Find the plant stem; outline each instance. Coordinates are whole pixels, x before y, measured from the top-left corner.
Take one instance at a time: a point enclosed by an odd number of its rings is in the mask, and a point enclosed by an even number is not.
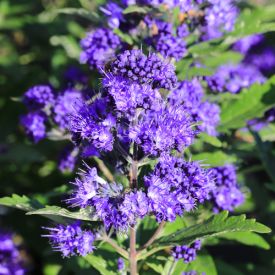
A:
[[[131,227],[130,230],[130,249],[129,256],[130,270],[130,274],[132,275],[136,275],[138,274],[137,269],[137,260],[136,241],[136,233],[135,228]],[[137,151],[137,146],[134,142],[134,150],[133,157],[130,170],[129,172],[130,182],[130,188],[132,189],[136,189],[138,185],[138,170]]]
[[[130,251],[129,255],[130,269],[130,274],[133,275],[137,275],[137,268],[136,245],[136,235],[135,228],[130,228]]]
[[[165,223],[165,221],[162,221],[157,229],[151,237],[141,248],[138,253],[139,253],[143,250],[150,246],[158,237],[162,231],[164,227]]]

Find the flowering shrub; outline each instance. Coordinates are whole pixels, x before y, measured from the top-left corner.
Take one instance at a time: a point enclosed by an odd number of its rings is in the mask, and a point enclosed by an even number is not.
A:
[[[227,239],[267,249],[270,245],[257,233],[270,233],[270,228],[238,213],[246,211],[251,195],[248,187],[244,184],[245,162],[249,163],[254,140],[261,153],[260,158],[272,181],[275,177],[272,167],[268,161],[274,158],[266,148],[267,144],[262,141],[275,119],[274,112],[275,98],[274,94],[275,48],[268,45],[266,32],[274,31],[274,15],[266,8],[246,8],[232,0],[156,1],[131,1],[109,1],[96,8],[97,13],[82,9],[66,8],[58,12],[79,15],[92,20],[76,46],[78,50],[77,61],[86,69],[82,70],[78,66],[68,69],[59,83],[49,79],[47,84],[38,83],[26,90],[20,100],[25,106],[25,113],[20,115],[20,126],[31,142],[41,144],[47,139],[52,141],[60,152],[57,166],[61,172],[76,174],[71,181],[63,178],[64,183],[69,183],[61,188],[57,182],[54,191],[45,195],[29,197],[16,195],[0,198],[0,204],[21,209],[29,215],[40,215],[52,220],[52,225],[43,226],[41,235],[49,240],[53,250],[60,253],[62,257],[83,259],[90,264],[91,270],[104,274],[217,274],[215,263],[206,249]]]

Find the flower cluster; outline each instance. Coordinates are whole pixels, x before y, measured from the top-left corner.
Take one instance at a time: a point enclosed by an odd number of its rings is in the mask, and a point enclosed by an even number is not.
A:
[[[179,158],[168,156],[162,156],[159,161],[154,170],[151,174],[145,177],[145,184],[148,189],[148,193],[149,203],[152,210],[159,222],[163,220],[170,221],[174,221],[177,215],[183,215],[183,213],[193,210],[198,203],[202,203],[210,198],[210,193],[215,187],[211,172],[201,167],[198,162],[187,162]]]
[[[214,211],[217,212],[223,210],[233,211],[236,207],[242,204],[244,200],[244,196],[239,187],[237,183],[236,171],[234,165],[226,165],[224,166],[216,167],[211,169],[213,177],[215,178],[216,186],[211,194],[212,200],[214,204]]]
[[[52,228],[46,228],[50,233],[42,236],[49,238],[54,250],[62,253],[63,257],[67,257],[80,254],[78,255],[84,256],[90,253],[94,250],[93,242],[94,242],[96,238],[94,234],[90,231],[82,230],[81,225],[80,227],[79,221],[75,223],[70,225],[58,225]]]
[[[26,274],[26,270],[23,265],[23,263],[18,246],[15,243],[13,239],[13,235],[10,233],[4,232],[0,232],[0,274],[7,275],[11,274],[18,275],[22,275]]]
[[[198,240],[189,246],[185,245],[181,246],[177,246],[172,249],[172,256],[173,256],[175,260],[183,259],[184,262],[187,263],[194,261],[196,259],[197,251],[201,249],[201,242],[202,241]]]
[[[220,109],[218,105],[214,103],[207,101],[203,101],[203,89],[198,79],[194,79],[191,81],[184,81],[180,82],[177,88],[172,91],[168,96],[169,100],[174,107],[180,104],[184,104],[187,108],[192,117],[194,123],[198,123],[198,129],[203,132],[207,133],[214,136],[217,135],[216,128],[220,121]]]
[[[121,42],[118,36],[116,35],[110,30],[106,28],[100,28],[93,32],[88,33],[86,37],[82,39],[81,43],[82,51],[80,58],[80,63],[86,63],[92,68],[103,68],[106,63],[112,58],[114,57],[115,52],[118,48],[120,46]]]
[[[220,66],[214,75],[206,78],[208,84],[211,91],[216,92],[229,92],[235,94],[240,92],[244,88],[249,88],[252,84],[257,83],[265,83],[265,78],[257,68],[251,65],[241,64],[227,64]]]

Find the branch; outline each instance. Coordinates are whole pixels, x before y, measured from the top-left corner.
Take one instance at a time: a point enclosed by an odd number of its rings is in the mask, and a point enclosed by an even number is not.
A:
[[[158,238],[164,227],[165,223],[165,221],[162,221],[155,232],[154,233],[148,241],[143,245],[139,251],[140,252],[148,247]]]
[[[125,258],[128,259],[128,252],[117,244],[117,243],[106,235],[102,237],[102,240],[106,242],[112,246],[116,251],[118,253]]]

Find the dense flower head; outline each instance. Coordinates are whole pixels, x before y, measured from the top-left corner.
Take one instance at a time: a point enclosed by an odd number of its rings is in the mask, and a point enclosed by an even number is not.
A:
[[[184,81],[180,82],[176,89],[172,90],[168,95],[168,99],[171,104],[175,106],[182,104],[187,107],[187,109],[191,116],[194,123],[198,124],[196,128],[200,131],[205,132],[213,136],[217,135],[216,128],[220,121],[220,109],[218,105],[207,101],[203,101],[203,89],[198,79],[193,78],[191,81]]]
[[[125,193],[122,185],[118,183],[109,183],[102,178],[98,176],[96,168],[91,168],[86,165],[86,170],[81,170],[80,175],[73,183],[76,187],[75,191],[68,200],[68,203],[73,206],[79,206],[82,208],[89,206],[95,208],[97,216],[102,220],[106,228],[108,229],[112,226],[119,231],[126,231],[131,226],[135,226],[137,218],[143,218],[149,211],[149,206],[146,194],[142,190]]]
[[[87,141],[88,143],[93,145],[97,149],[104,151],[110,151],[113,149],[113,145],[114,139],[111,130],[116,123],[115,119],[112,115],[107,112],[107,108],[109,103],[107,98],[97,98],[93,103],[89,104],[84,103],[80,104],[77,112],[71,114],[70,118],[70,129],[75,138],[74,139],[76,144]]]
[[[158,52],[164,57],[174,58],[177,62],[185,56],[187,52],[186,45],[185,41],[181,38],[175,36],[171,34],[160,34],[162,35],[158,35],[155,39],[155,47],[157,51]]]
[[[201,249],[201,242],[202,241],[198,240],[189,246],[185,245],[179,246],[174,247],[172,250],[172,255],[175,259],[176,260],[183,259],[184,262],[187,263],[194,261],[196,259],[197,251]]]
[[[1,231],[0,234],[0,274],[5,275],[22,275],[26,274],[26,271],[23,265],[23,261],[21,257],[19,249],[13,239],[13,234],[6,232]]]
[[[68,129],[69,126],[70,116],[72,114],[78,110],[81,102],[82,102],[82,96],[81,92],[73,88],[68,88],[57,96],[55,103],[53,107],[53,118],[56,124],[62,129]]]
[[[229,92],[234,94],[240,92],[244,88],[249,88],[252,84],[257,83],[262,83],[265,81],[265,77],[261,73],[256,67],[243,64],[234,65],[232,64],[229,64],[220,66],[214,75],[206,78],[209,88],[214,92]]]
[[[46,124],[45,126],[46,120],[46,115],[41,111],[34,111],[22,116],[21,117],[20,122],[24,129],[27,135],[32,141],[36,143],[45,138],[46,136]]]
[[[181,151],[192,143],[196,132],[192,127],[192,121],[186,108],[182,105],[178,106],[164,105],[157,110],[150,110],[140,115],[140,118],[137,124],[131,127],[129,134],[130,139],[136,142],[143,150],[145,154],[153,155],[157,155],[163,152],[167,152],[174,149]]]
[[[68,257],[76,255],[86,256],[89,253],[93,252],[94,248],[93,244],[95,240],[95,235],[91,231],[83,230],[81,227],[79,222],[75,222],[74,224],[66,225],[62,225],[60,224],[55,227],[50,228],[46,228],[50,233],[42,236],[49,238],[51,243],[54,250],[62,253],[63,257]]]
[[[69,145],[62,150],[62,151],[60,155],[58,163],[58,167],[61,172],[71,172],[74,170],[78,157],[78,150],[76,147]]]
[[[234,4],[232,0],[208,0],[209,6],[204,10],[205,15],[204,19],[206,23],[202,28],[205,33],[203,37],[205,39],[211,39],[219,37],[224,33],[222,32],[228,32],[233,30],[238,13],[238,10]]]
[[[88,80],[88,77],[79,67],[75,66],[71,66],[65,70],[64,74],[64,78],[68,83],[72,84],[76,84],[78,83],[83,84],[87,84]]]
[[[161,88],[170,89],[176,85],[177,80],[175,72],[175,67],[167,61],[158,57],[155,53],[151,53],[147,56],[143,54],[141,50],[127,50],[122,53],[118,55],[116,59],[111,65],[111,72],[114,75],[119,75],[128,78],[133,81],[137,82],[141,84],[146,83],[151,84],[155,88]]]
[[[23,100],[27,107],[31,109],[40,109],[48,105],[53,103],[54,99],[54,96],[52,88],[48,85],[36,85],[27,90],[24,96]]]
[[[150,85],[146,84],[141,84],[132,81],[126,78],[109,74],[103,80],[103,85],[107,90],[108,94],[110,94],[114,101],[116,109],[120,112],[129,114],[128,118],[131,119],[130,116],[134,116],[136,108],[148,109],[153,107],[151,106],[155,104],[153,103],[162,99],[157,89],[153,89]]]
[[[119,37],[110,30],[106,28],[99,28],[95,31],[87,34],[87,35],[81,42],[82,52],[80,58],[81,63],[86,63],[92,68],[103,68],[106,63],[114,56],[115,52],[121,43]]]
[[[236,207],[242,204],[244,200],[244,196],[239,187],[237,183],[236,168],[232,165],[227,165],[223,166],[217,167],[211,169],[214,179],[215,177],[216,187],[211,194],[214,205],[214,211],[218,211],[223,210],[233,211]]]
[[[161,157],[153,172],[149,175],[145,177],[145,183],[148,189],[147,195],[148,197],[150,206],[158,221],[166,220],[169,221],[174,221],[177,215],[182,215],[184,211],[188,212],[194,209],[197,203],[202,203],[210,198],[210,193],[213,189],[215,185],[211,175],[211,172],[202,168],[198,162],[187,162],[182,159],[167,155]]]

